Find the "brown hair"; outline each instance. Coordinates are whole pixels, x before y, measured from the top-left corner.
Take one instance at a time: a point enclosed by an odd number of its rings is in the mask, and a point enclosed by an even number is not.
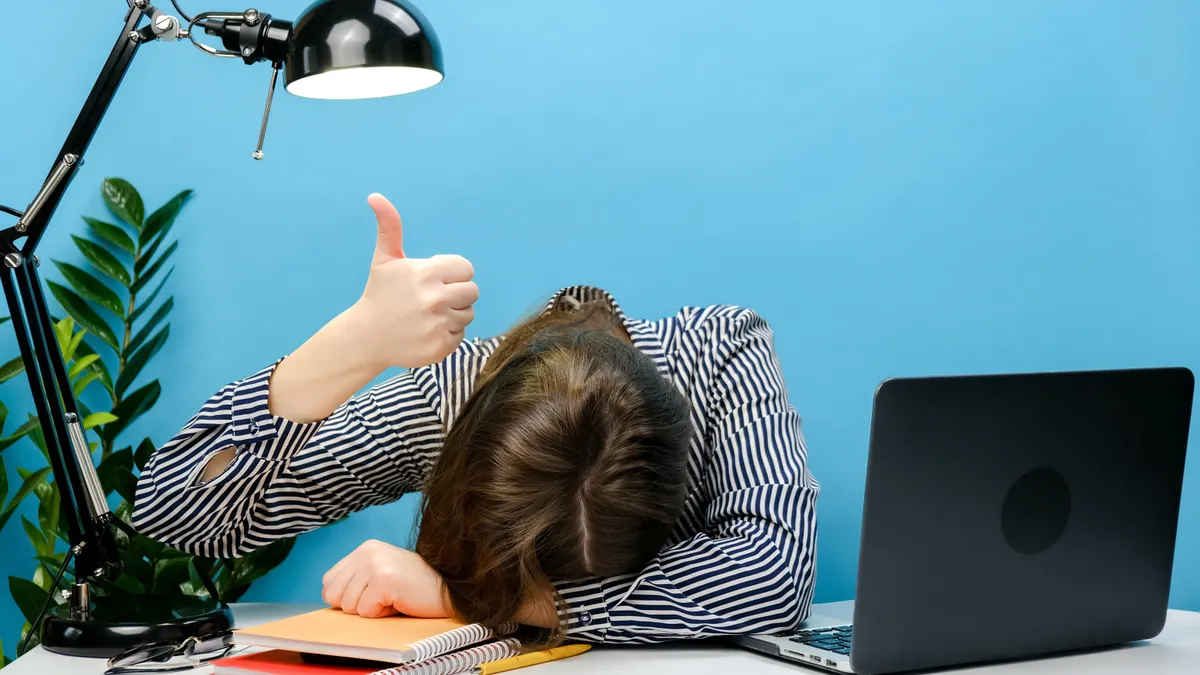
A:
[[[686,499],[686,455],[691,433],[688,404],[660,373],[649,358],[613,333],[619,325],[606,303],[588,303],[574,309],[555,308],[518,325],[503,340],[477,380],[476,387],[446,434],[441,452],[426,487],[416,551],[442,576],[457,617],[505,633],[525,601],[534,603],[551,617],[561,603],[552,582],[639,572],[666,543]],[[562,626],[546,639],[551,643],[561,637]]]

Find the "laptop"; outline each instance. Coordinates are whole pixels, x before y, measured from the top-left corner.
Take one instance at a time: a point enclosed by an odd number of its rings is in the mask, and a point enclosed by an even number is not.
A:
[[[855,602],[813,606],[811,619],[790,634],[741,636],[735,639],[745,647],[831,671],[871,675],[1015,659],[1119,644],[1156,637],[1165,624],[1194,387],[1193,373],[1183,368],[890,379],[880,385],[874,399]]]

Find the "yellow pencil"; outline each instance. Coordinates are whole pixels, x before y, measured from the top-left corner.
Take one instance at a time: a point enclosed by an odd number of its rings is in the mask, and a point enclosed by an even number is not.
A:
[[[492,675],[529,666],[574,656],[587,651],[592,646],[585,644],[576,644],[557,647],[551,649],[527,653],[496,661],[482,664],[474,671],[480,675]]]

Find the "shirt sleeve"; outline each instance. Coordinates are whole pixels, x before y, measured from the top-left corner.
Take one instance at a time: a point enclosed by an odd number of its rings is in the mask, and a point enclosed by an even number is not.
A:
[[[431,399],[432,382],[413,371],[406,372],[346,402],[324,421],[300,424],[271,414],[268,405],[269,382],[277,363],[246,379],[229,385],[214,395],[178,434],[153,455],[138,481],[132,525],[142,533],[186,552],[212,557],[236,557],[276,540],[306,532],[368,506],[390,502],[419,489],[442,443],[442,426]],[[198,479],[210,458],[229,447],[237,451],[230,465],[214,479],[201,483]]]
[[[708,429],[704,439],[711,464],[703,482],[706,504],[703,531],[662,551],[640,574],[559,584],[571,638],[607,643],[650,642],[744,633],[775,632],[795,628],[809,614],[815,578],[816,501],[820,488],[808,470],[799,416],[789,404],[769,325],[749,309],[719,308],[705,323],[710,331],[699,372],[708,373],[700,399]]]

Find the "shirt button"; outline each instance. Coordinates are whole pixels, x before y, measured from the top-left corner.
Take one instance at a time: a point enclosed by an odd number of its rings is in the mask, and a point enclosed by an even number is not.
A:
[[[586,626],[590,625],[593,621],[593,617],[591,613],[587,611],[583,611],[579,617],[579,621],[581,625]]]

